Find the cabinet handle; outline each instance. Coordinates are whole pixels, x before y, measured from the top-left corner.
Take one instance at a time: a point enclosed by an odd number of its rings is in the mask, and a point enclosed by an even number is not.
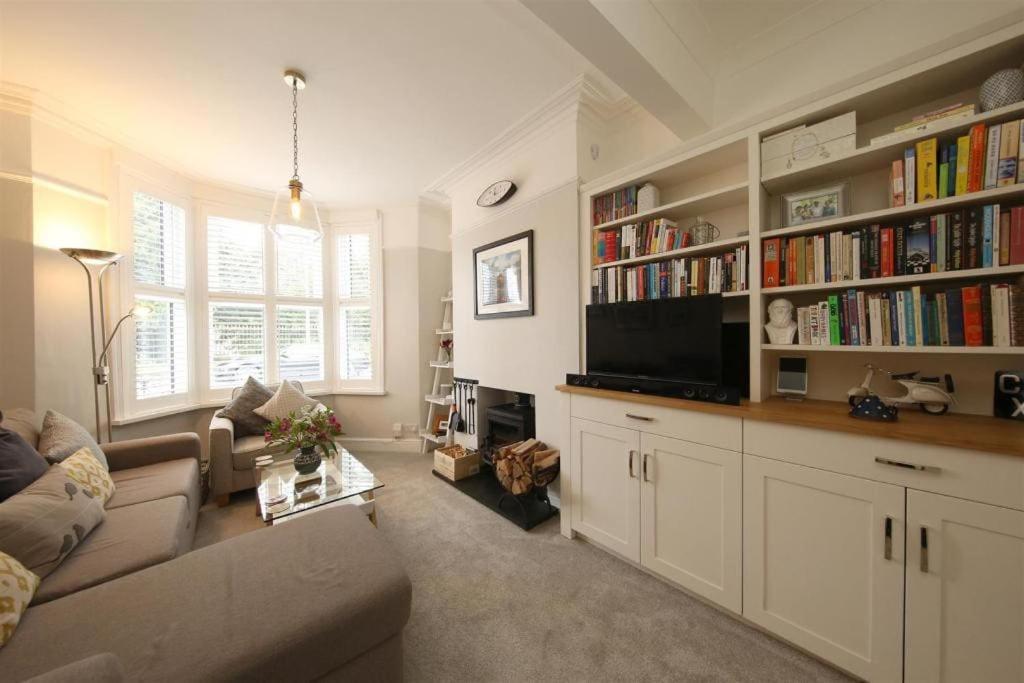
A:
[[[648,477],[648,464],[649,454],[645,453],[643,457],[643,464],[642,468],[643,470],[643,479],[646,483],[651,481]]]
[[[921,465],[893,460],[875,456],[874,461],[879,464],[924,472],[939,473],[942,471],[940,467]]]
[[[892,530],[893,522],[892,518],[887,516],[884,523],[884,532],[885,536],[884,541],[884,560],[892,560]]]
[[[628,470],[630,478],[635,478],[634,471],[634,458],[636,451],[630,449],[628,459]]]
[[[929,573],[928,541],[928,535],[926,527],[922,526],[920,529],[920,571],[923,573]]]
[[[626,413],[625,416],[632,419],[639,420],[647,422],[653,422],[654,418],[646,416],[639,415],[628,413]]]

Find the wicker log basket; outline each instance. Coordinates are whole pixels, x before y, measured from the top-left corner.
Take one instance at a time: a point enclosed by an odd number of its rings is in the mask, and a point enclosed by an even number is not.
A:
[[[523,441],[500,447],[494,452],[493,463],[496,476],[503,488],[514,495],[518,496],[527,494],[539,487],[546,487],[558,476],[560,464],[560,458],[558,449],[547,449],[544,443],[534,439]]]

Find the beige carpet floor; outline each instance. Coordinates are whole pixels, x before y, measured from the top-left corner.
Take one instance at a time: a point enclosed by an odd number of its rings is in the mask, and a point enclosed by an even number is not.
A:
[[[413,613],[405,632],[405,668],[407,681],[517,681],[545,679],[563,681],[846,681],[842,674],[582,541],[565,539],[558,532],[557,517],[527,533],[431,475],[429,457],[409,453],[367,452],[359,456],[387,486],[377,496],[380,531],[403,557],[413,585]],[[229,507],[202,509],[197,538],[199,547],[261,527],[251,494],[235,494]]]

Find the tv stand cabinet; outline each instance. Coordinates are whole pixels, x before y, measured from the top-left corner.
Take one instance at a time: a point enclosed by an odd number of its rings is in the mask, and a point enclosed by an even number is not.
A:
[[[563,531],[577,535],[863,679],[888,681],[905,680],[1024,680],[1024,665],[1019,655],[1024,629],[1024,423],[967,415],[928,416],[905,410],[894,425],[850,419],[845,404],[810,400],[799,404],[775,398],[761,403],[727,406],[562,385],[570,448],[562,482]]]

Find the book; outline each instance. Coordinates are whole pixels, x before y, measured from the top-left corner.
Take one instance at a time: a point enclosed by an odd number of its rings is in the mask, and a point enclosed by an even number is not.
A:
[[[1021,121],[1017,120],[1004,123],[1001,127],[1002,131],[997,172],[997,186],[1006,186],[1015,184],[1017,180],[1017,170]]]
[[[981,286],[962,287],[963,323],[965,346],[983,346],[983,330],[981,300]]]
[[[949,344],[952,346],[965,346],[962,290],[958,288],[946,290],[947,324],[949,332]]]
[[[949,172],[950,168],[949,159],[949,145],[941,145],[939,148],[939,162],[938,185],[938,195],[940,199],[949,196]]]
[[[997,172],[1000,155],[1000,139],[1001,127],[997,124],[988,128],[987,135],[987,143],[986,148],[983,185],[984,189],[990,189],[996,187],[997,181]]]
[[[938,198],[938,180],[937,141],[934,137],[917,143],[915,147],[916,157],[916,202],[926,202]]]
[[[1011,221],[1011,211],[1000,211],[999,248],[998,265],[1003,266],[1010,264],[1010,251],[1011,239],[1010,235]]]
[[[1018,138],[1018,150],[1017,173],[1017,183],[1024,183],[1024,121],[1022,121],[1020,127],[1019,125],[1020,130]]]
[[[990,284],[990,292],[992,312],[993,346],[1006,347],[1011,346],[1009,304],[1009,285],[1005,283]]]
[[[914,147],[907,147],[904,153],[904,181],[905,205],[911,205],[916,203],[916,153]]]
[[[948,318],[947,295],[945,292],[939,292],[935,294],[935,299],[937,307],[937,314],[939,330],[939,344],[943,346],[950,345]]]
[[[913,222],[907,230],[905,266],[904,274],[922,274],[930,271],[930,230],[929,223],[922,219],[918,219]]]
[[[956,184],[957,181],[958,145],[955,141],[948,145],[948,161],[949,165],[947,195],[951,197],[957,195]]]
[[[1017,283],[1009,285],[1009,312],[1010,342],[1012,346],[1024,346],[1024,284]]]
[[[982,346],[993,346],[992,308],[992,294],[990,286],[979,286],[981,304]]]
[[[1024,264],[1024,207],[1017,206],[1010,209],[1009,252],[1009,265],[1015,265]]]
[[[991,267],[993,264],[992,260],[993,240],[993,229],[994,225],[993,214],[993,209],[999,209],[990,205],[981,206],[982,212],[982,223],[980,267]]]
[[[944,272],[947,268],[948,259],[947,236],[947,214],[940,214],[935,217],[936,221],[935,263],[937,272]]]
[[[986,134],[986,126],[979,123],[972,127],[969,134],[970,140],[968,166],[967,192],[977,192],[984,188]]]
[[[893,228],[886,227],[881,229],[880,246],[881,257],[880,261],[881,273],[881,277],[889,277],[893,275],[894,258],[893,257]]]
[[[983,228],[981,206],[972,206],[964,211],[965,219],[964,268],[971,269],[980,267],[981,238]]]
[[[897,335],[899,339],[898,345],[901,346],[913,345],[912,331],[912,315],[908,315],[909,305],[907,293],[903,290],[899,290],[895,293],[896,309],[896,323]]]
[[[840,345],[841,341],[841,327],[839,311],[840,300],[838,295],[828,295],[828,301],[829,339],[829,345]]]
[[[779,277],[781,238],[765,239],[763,245],[763,287],[768,288],[780,286]]]
[[[907,250],[907,246],[906,242],[907,230],[907,226],[898,226],[893,229],[893,247],[894,257],[893,274],[899,276],[907,274],[906,262]]]
[[[951,270],[959,270],[964,269],[964,246],[965,242],[964,229],[964,212],[959,210],[949,213],[949,219],[950,223],[949,230],[950,243],[949,248]]]
[[[911,302],[913,317],[913,324],[915,332],[914,341],[915,345],[920,346],[925,345],[925,333],[926,327],[924,321],[924,312],[921,289],[920,286],[913,286],[911,290]]]
[[[898,159],[892,162],[890,173],[890,207],[899,207],[905,205],[905,195],[904,188],[905,184],[904,173],[904,164],[903,159]]]
[[[958,137],[957,141],[956,154],[955,196],[965,195],[968,191],[969,167],[969,162],[971,146],[971,135]]]

